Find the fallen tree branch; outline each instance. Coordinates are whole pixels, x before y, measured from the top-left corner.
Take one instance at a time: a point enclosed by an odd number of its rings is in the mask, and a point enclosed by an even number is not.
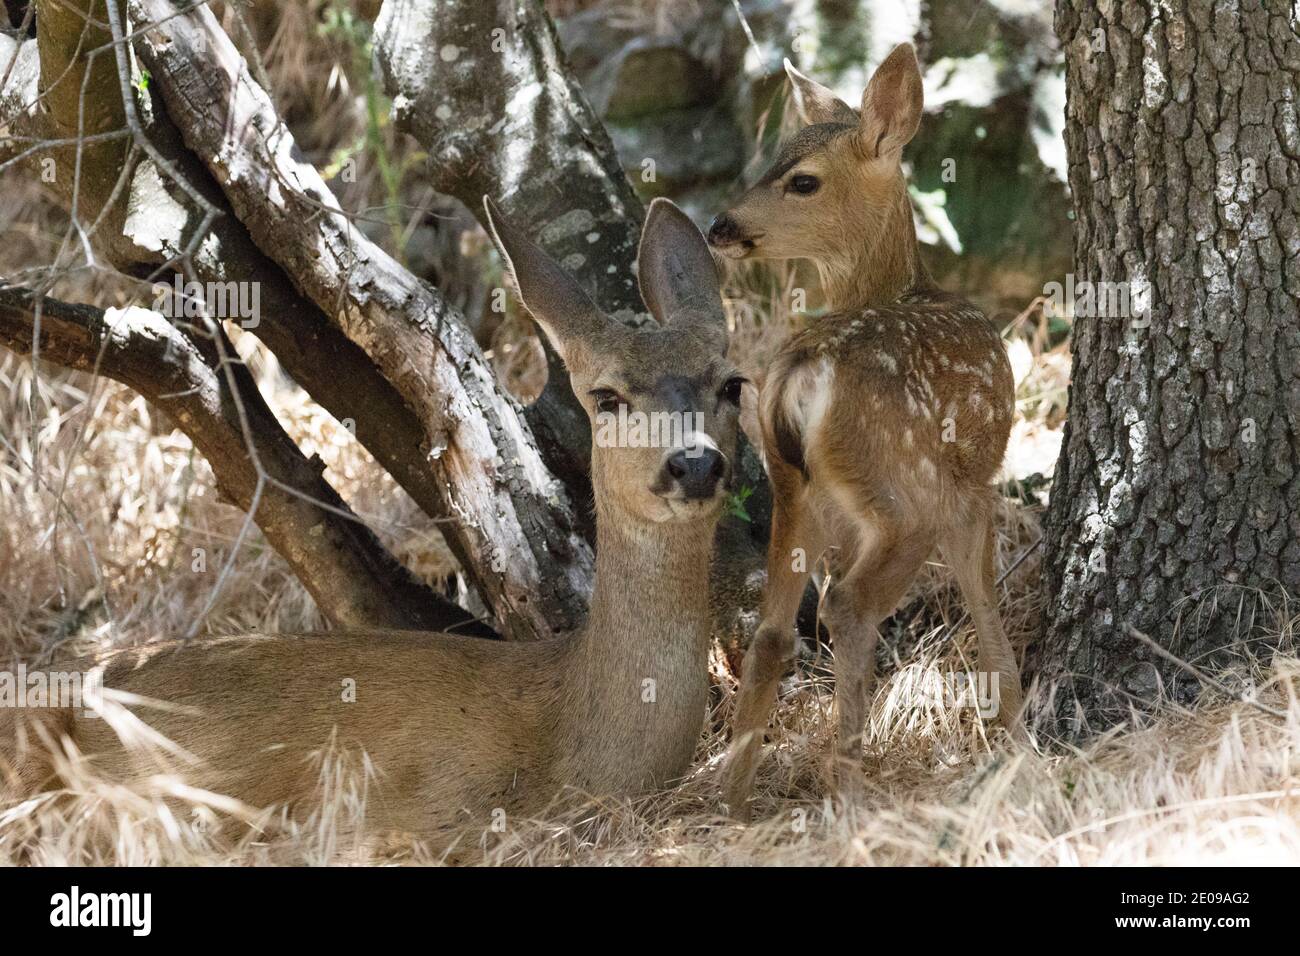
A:
[[[221,371],[217,347],[197,335],[188,335],[157,312],[136,307],[107,311],[35,296],[29,289],[0,286],[0,344],[25,356],[32,352],[36,312],[40,313],[39,356],[63,367],[105,375],[132,388],[168,415],[210,463],[222,495],[251,514],[271,544],[309,590],[323,614],[338,626],[374,628],[443,629],[467,625],[471,615],[415,580],[353,513],[323,476],[323,462],[303,456],[262,399],[248,370],[240,363]],[[236,407],[241,404],[251,435],[246,435]],[[228,383],[232,378],[240,392],[235,398]]]
[[[145,24],[138,46],[188,147],[205,162],[255,242],[339,328],[368,354],[423,424],[423,447],[447,512],[460,520],[445,526],[446,538],[467,558],[466,573],[509,637],[529,639],[572,628],[584,618],[593,570],[592,551],[580,531],[565,489],[548,471],[516,403],[498,387],[492,371],[460,318],[433,289],[423,284],[354,228],[315,169],[296,158],[293,138],[209,11],[201,8],[179,15],[168,0],[130,0],[134,23]]]
[[[141,131],[177,178],[190,184],[208,204],[221,212],[204,235],[197,232],[203,211],[149,159],[128,168],[119,152],[101,156],[82,149],[78,166],[77,131],[88,132],[78,116],[102,117],[95,130],[123,130],[126,123],[118,84],[114,82],[108,32],[84,21],[95,0],[65,0],[58,16],[43,17],[39,29],[41,57],[37,69],[50,78],[42,118],[67,136],[68,145],[48,153],[57,160],[52,186],[70,208],[75,194],[85,215],[105,219],[90,237],[97,251],[116,268],[128,274],[149,275],[167,262],[185,260],[199,282],[240,282],[258,290],[261,311],[254,333],[274,352],[285,371],[336,419],[353,423],[353,434],[430,517],[445,519],[444,503],[420,450],[424,430],[412,411],[360,348],[335,327],[318,307],[299,293],[282,271],[256,247],[201,162],[187,149],[152,87],[142,99]],[[13,102],[33,102],[34,82],[13,80]],[[53,135],[55,131],[23,125],[27,136]],[[29,62],[36,52],[34,42],[23,46],[24,63]],[[126,177],[124,189],[116,189],[118,176]],[[100,171],[106,162],[111,176]]]

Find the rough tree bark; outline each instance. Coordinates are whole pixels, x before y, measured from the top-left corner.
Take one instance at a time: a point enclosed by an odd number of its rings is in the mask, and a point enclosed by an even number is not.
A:
[[[1057,685],[1053,707],[1067,730],[1113,722],[1164,690],[1186,700],[1197,682],[1132,638],[1134,628],[1182,658],[1211,669],[1248,635],[1259,594],[1300,593],[1300,127],[1297,121],[1300,51],[1290,3],[1181,0],[1160,4],[1059,0],[1056,26],[1066,54],[1068,96],[1066,138],[1075,208],[1077,281],[1127,283],[1138,304],[1149,294],[1149,317],[1078,317],[1074,329],[1074,361],[1067,428],[1046,524],[1045,582],[1049,599],[1039,665],[1046,686]]]
[[[322,476],[323,462],[305,458],[265,404],[247,368],[236,362],[222,367],[216,343],[183,332],[159,313],[137,307],[106,312],[88,306],[67,304],[47,297],[39,299],[41,356],[69,368],[102,374],[133,388],[175,421],[212,466],[221,495],[253,516],[269,541],[308,589],[322,613],[338,626],[443,629],[465,622],[465,614],[456,605],[439,601],[382,547]],[[25,289],[0,287],[0,344],[20,354],[31,354],[38,299]],[[267,478],[259,491],[259,475],[250,447]],[[225,355],[235,355],[232,344],[224,341]]]
[[[354,228],[315,169],[296,158],[293,138],[228,38],[205,7],[180,14],[169,0],[133,0],[128,5],[135,24],[146,24],[136,45],[189,149],[202,159],[254,240],[372,361],[416,413],[422,425],[428,464],[444,497],[445,533],[469,559],[464,568],[508,637],[527,640],[576,627],[585,614],[593,567],[590,545],[578,531],[565,488],[547,471],[517,404],[500,386],[461,318],[440,297]]]

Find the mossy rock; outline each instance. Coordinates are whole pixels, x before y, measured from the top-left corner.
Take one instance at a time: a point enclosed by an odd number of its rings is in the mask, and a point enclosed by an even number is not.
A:
[[[738,176],[744,159],[740,130],[728,110],[711,106],[663,113],[635,124],[609,124],[608,128],[623,165],[634,187],[645,198],[664,195],[673,196],[686,189],[704,184],[731,180]]]
[[[588,93],[607,123],[624,123],[644,117],[690,108],[710,102],[716,96],[717,84],[706,67],[677,42],[653,37],[642,37],[630,41],[613,57],[602,63],[592,75]]]

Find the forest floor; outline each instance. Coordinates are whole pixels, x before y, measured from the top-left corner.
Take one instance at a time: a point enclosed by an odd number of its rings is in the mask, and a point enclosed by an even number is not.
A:
[[[1300,863],[1300,659],[1280,656],[1229,678],[1252,683],[1266,707],[1285,712],[1285,720],[1210,690],[1194,710],[1173,706],[1076,749],[1044,739],[1017,747],[948,695],[933,692],[943,674],[968,670],[976,648],[946,570],[931,566],[894,620],[865,744],[867,802],[849,811],[830,801],[831,694],[824,660],[805,660],[783,688],[749,826],[722,817],[717,786],[731,678],[719,666],[716,710],[693,774],[675,789],[642,800],[593,803],[513,827],[487,844],[467,832],[460,851],[472,861],[493,864],[1105,864]],[[217,500],[210,471],[185,438],[129,390],[79,374],[34,373],[30,362],[6,356],[0,363],[0,661],[47,662],[53,653],[88,652],[180,634],[207,608],[206,632],[303,631],[324,626],[309,596],[254,528],[234,554],[244,515]],[[351,756],[321,755],[319,809],[308,817],[230,842],[210,822],[233,808],[219,795],[182,792],[177,780],[157,779],[139,789],[111,785],[80,769],[60,797],[0,807],[0,862],[119,864],[437,862],[411,845],[374,846],[361,823],[370,782]],[[1008,334],[1018,385],[1019,413],[1004,475],[1009,490],[1000,519],[1001,609],[1013,640],[1022,651],[1035,634],[1039,613],[1036,473],[1049,473],[1056,452],[1069,356],[1061,346],[1048,350],[1030,312]],[[450,559],[435,528],[335,422],[276,372],[274,360],[247,338],[240,343],[286,426],[308,454],[321,454],[331,480],[402,558],[429,577],[447,573]],[[518,327],[496,343],[502,353],[531,347]],[[741,335],[737,347],[761,360],[763,335]],[[1294,616],[1280,608],[1275,626],[1293,643]]]

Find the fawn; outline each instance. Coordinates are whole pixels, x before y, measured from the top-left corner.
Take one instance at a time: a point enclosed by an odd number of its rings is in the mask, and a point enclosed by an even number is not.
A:
[[[772,168],[709,228],[709,242],[728,258],[809,258],[816,264],[832,313],[790,338],[770,366],[758,400],[761,445],[772,483],[775,507],[761,622],[745,660],[733,720],[733,744],[724,769],[724,798],[732,812],[743,816],[779,679],[793,661],[796,637],[791,626],[812,565],[826,552],[830,575],[820,614],[835,644],[838,776],[848,797],[860,792],[862,739],[881,621],[890,614],[937,543],[954,572],[978,634],[981,665],[997,676],[999,719],[1019,737],[1022,697],[1017,660],[1000,624],[995,589],[992,479],[1005,451],[1014,409],[1014,381],[996,328],[971,304],[937,289],[920,260],[900,153],[920,126],[923,81],[910,43],[895,48],[871,77],[857,111],[785,62],[804,127],[782,147]]]
[[[735,447],[741,379],[726,357],[727,331],[714,261],[699,229],[669,200],[655,200],[648,211],[638,255],[640,289],[658,326],[635,331],[604,315],[574,280],[486,201],[489,223],[523,302],[568,366],[577,398],[598,423],[624,405],[642,413],[674,415],[691,423],[674,446],[594,441],[591,462],[597,517],[598,559],[590,612],[584,626],[568,635],[533,643],[508,643],[436,633],[335,633],[312,636],[244,636],[119,650],[105,667],[104,687],[179,706],[152,714],[151,726],[195,758],[187,781],[260,807],[304,805],[317,782],[306,761],[335,735],[338,744],[364,749],[377,774],[366,823],[374,831],[412,834],[440,846],[457,826],[486,826],[503,811],[512,816],[541,812],[566,788],[593,795],[632,794],[671,782],[688,770],[706,718],[710,622],[708,587],[711,552]],[[67,710],[27,711],[28,733],[15,728],[15,710],[0,713],[0,781],[25,793],[52,783],[53,762],[20,745],[18,737],[67,738],[112,778],[139,779],[159,770],[147,755],[123,746],[107,720],[92,720]],[[355,680],[355,703],[342,702],[341,684]]]

